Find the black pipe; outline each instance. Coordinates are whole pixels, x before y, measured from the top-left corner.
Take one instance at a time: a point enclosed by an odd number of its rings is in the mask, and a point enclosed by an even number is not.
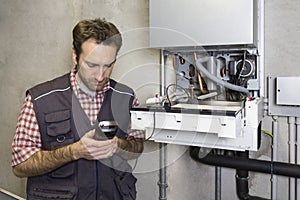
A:
[[[205,156],[206,157],[200,158],[199,155],[200,148],[196,147],[191,147],[190,152],[190,156],[195,160],[202,163],[209,165],[218,166],[237,169],[251,171],[264,173],[278,175],[291,177],[300,178],[300,166],[295,164],[291,164],[280,162],[269,161],[250,159],[241,159],[237,157],[231,157],[223,155],[215,155],[210,153]]]
[[[249,192],[249,187],[248,183],[249,177],[249,172],[250,171],[237,169],[236,172],[236,191],[237,195],[240,200],[266,200],[263,198],[259,197],[250,195]],[[247,159],[249,159],[249,152],[247,151],[243,152],[237,152],[237,156],[242,160]]]
[[[249,190],[248,182],[249,176],[249,171],[245,170],[236,169],[236,189],[237,195],[239,199],[250,199]],[[248,154],[248,152],[245,152],[245,154],[241,154],[239,157],[242,159],[247,158]]]

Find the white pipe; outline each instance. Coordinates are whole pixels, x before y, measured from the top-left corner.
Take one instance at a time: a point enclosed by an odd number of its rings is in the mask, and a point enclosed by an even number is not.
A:
[[[297,134],[296,149],[296,164],[300,165],[300,119],[298,116],[296,119],[296,130]],[[298,177],[296,184],[296,194],[297,200],[300,200],[300,180]]]
[[[264,33],[265,21],[264,4],[264,0],[260,0],[259,7],[260,5],[259,12],[259,16],[261,20],[257,20],[259,21],[258,27],[259,25],[259,40],[258,44],[259,62],[259,74],[260,92],[260,96],[266,96],[265,91],[265,87],[264,83],[265,79],[264,65],[265,53],[264,51],[265,47],[265,40]]]
[[[208,62],[210,57],[199,57],[196,62],[196,66],[198,70],[206,76],[212,81],[220,85],[232,90],[244,93],[248,96],[246,97],[251,97],[250,93],[246,88],[232,84],[222,80],[208,72],[206,68],[204,67],[202,63],[207,62]]]
[[[161,64],[160,69],[160,94],[161,96],[165,96],[166,83],[165,66],[165,59],[164,50],[161,50],[160,55],[160,66]]]
[[[210,58],[207,65],[207,70],[211,73],[209,74],[214,74],[212,75],[216,76],[217,70],[216,61],[214,57],[215,56],[210,56]],[[215,84],[211,82],[207,82],[207,86],[209,91],[215,90],[217,89]]]
[[[289,131],[289,161],[291,164],[295,164],[295,160],[296,156],[295,154],[296,136],[295,117],[288,117]],[[295,186],[295,178],[291,178],[290,176],[289,181],[289,199],[291,200],[295,200],[295,193],[296,195]]]
[[[272,145],[272,161],[277,161],[278,159],[277,153],[278,145],[278,139],[277,134],[278,136],[278,124],[277,119],[278,121],[278,116],[273,116],[272,127],[273,138]],[[271,199],[273,200],[277,200],[277,176],[275,175],[271,175],[271,182],[272,180],[271,189]]]

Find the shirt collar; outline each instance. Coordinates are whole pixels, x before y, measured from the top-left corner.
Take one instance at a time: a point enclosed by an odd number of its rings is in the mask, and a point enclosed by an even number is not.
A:
[[[70,80],[72,88],[75,93],[76,96],[81,93],[83,93],[88,96],[93,97],[103,94],[110,89],[110,81],[107,82],[104,86],[102,90],[97,92],[89,92],[85,85],[82,85],[77,82],[75,76],[77,72],[76,66],[75,68],[74,66],[70,74]]]

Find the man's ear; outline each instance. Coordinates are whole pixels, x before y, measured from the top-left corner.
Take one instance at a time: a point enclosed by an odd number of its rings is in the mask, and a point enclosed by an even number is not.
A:
[[[73,47],[72,49],[72,58],[75,65],[79,64],[77,62],[75,49]]]

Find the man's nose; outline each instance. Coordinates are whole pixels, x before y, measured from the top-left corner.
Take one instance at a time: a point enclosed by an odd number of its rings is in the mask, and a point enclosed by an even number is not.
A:
[[[105,71],[107,69],[105,67],[99,66],[96,73],[96,78],[99,82],[103,80]]]

